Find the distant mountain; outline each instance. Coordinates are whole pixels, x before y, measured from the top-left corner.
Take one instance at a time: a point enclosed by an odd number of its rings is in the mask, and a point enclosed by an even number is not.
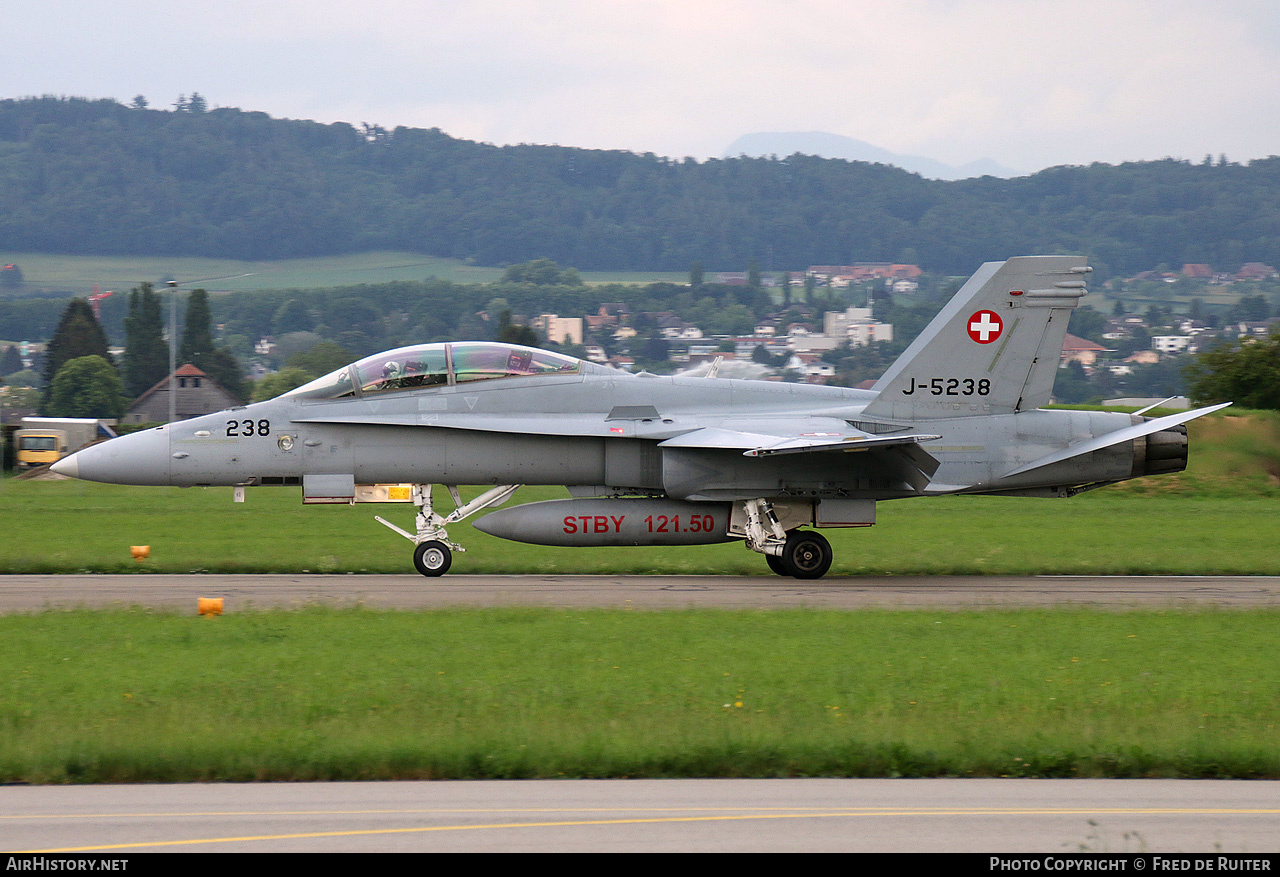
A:
[[[763,132],[744,135],[730,144],[725,151],[725,157],[737,157],[743,155],[754,157],[784,157],[797,153],[822,157],[884,164],[898,167],[929,179],[956,180],[984,176],[1011,178],[1021,174],[989,159],[982,159],[957,167],[924,157],[898,154],[857,139],[824,132]]]

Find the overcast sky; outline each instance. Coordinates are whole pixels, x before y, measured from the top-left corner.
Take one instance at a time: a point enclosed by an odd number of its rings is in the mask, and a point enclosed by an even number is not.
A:
[[[523,142],[650,152],[678,158],[719,156],[741,134],[765,131],[825,131],[957,165],[986,157],[1025,173],[1054,165],[1226,154],[1236,162],[1280,152],[1280,3],[1271,0],[668,0],[78,0],[0,0],[0,98],[48,94],[129,99],[141,93],[156,107],[170,108],[180,93],[200,92],[212,106],[233,106],[281,117],[441,129],[454,136],[502,144]]]

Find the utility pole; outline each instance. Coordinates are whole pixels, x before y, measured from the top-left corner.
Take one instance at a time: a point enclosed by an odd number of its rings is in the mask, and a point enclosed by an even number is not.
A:
[[[176,366],[176,306],[177,282],[170,279],[167,283],[170,293],[169,332],[169,379],[168,402],[168,423],[173,423],[176,419],[176,380],[175,376]]]

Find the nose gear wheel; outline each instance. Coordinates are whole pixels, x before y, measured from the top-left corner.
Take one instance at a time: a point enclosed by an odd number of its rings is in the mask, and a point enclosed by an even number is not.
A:
[[[413,556],[413,561],[416,568],[422,575],[429,577],[440,576],[447,572],[451,564],[452,553],[447,545],[438,541],[429,541],[420,544],[416,547]]]

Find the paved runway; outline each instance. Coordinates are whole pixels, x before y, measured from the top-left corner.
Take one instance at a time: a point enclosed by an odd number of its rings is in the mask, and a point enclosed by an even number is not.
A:
[[[222,597],[227,612],[250,608],[295,607],[311,604],[362,605],[374,608],[519,605],[531,606],[665,608],[709,607],[761,609],[799,607],[850,609],[869,607],[968,608],[1067,605],[1104,608],[1196,606],[1249,607],[1280,606],[1280,577],[1164,576],[1085,577],[1081,576],[974,577],[829,577],[813,583],[772,576],[550,576],[457,575],[431,579],[416,575],[137,575],[0,575],[0,613],[37,611],[49,607],[141,606],[194,611],[198,597]]]
[[[673,851],[744,852],[767,851],[1081,853],[1276,853],[1280,832],[1280,797],[1276,783],[1234,781],[1120,780],[660,780],[254,784],[0,788],[0,850],[99,853],[105,858],[146,851],[336,852],[341,851]]]

